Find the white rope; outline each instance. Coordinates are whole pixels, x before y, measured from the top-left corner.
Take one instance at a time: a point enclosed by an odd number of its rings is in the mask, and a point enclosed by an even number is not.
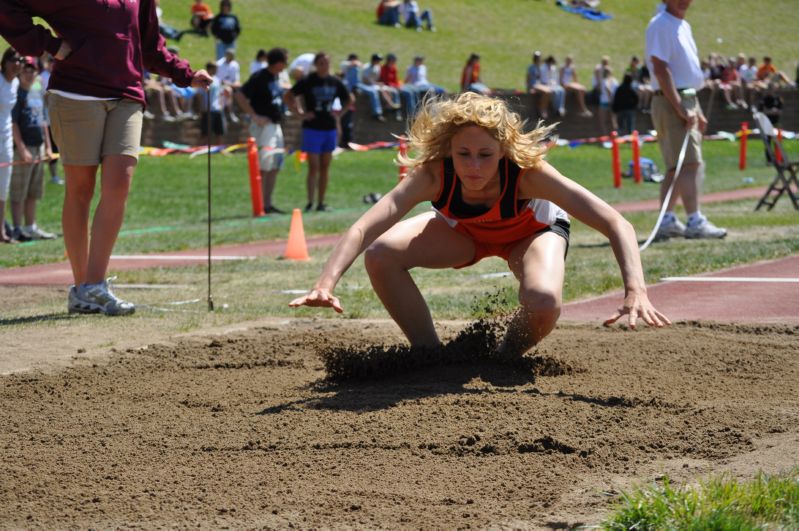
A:
[[[661,206],[660,212],[656,223],[651,233],[648,238],[639,248],[639,252],[645,251],[655,238],[663,219],[664,215],[669,203],[673,190],[678,178],[683,165],[691,132],[691,129],[688,129],[684,138],[678,158],[677,166],[671,183]]]

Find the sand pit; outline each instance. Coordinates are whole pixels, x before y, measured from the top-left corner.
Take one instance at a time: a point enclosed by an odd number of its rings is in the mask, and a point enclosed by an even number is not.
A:
[[[635,483],[656,481],[665,474],[683,481],[726,469],[745,478],[761,468],[774,472],[799,463],[799,326],[740,326],[682,323],[665,330],[624,330],[562,324],[534,354],[547,363],[524,368],[477,361],[445,367],[427,367],[370,381],[326,382],[320,352],[330,347],[364,351],[376,344],[401,341],[391,323],[353,320],[293,320],[281,326],[263,326],[227,335],[192,338],[120,352],[93,364],[0,377],[0,526],[54,528],[188,526],[212,527],[321,528],[325,527],[551,529],[598,522],[624,489]],[[448,324],[443,332],[452,339],[461,328]]]

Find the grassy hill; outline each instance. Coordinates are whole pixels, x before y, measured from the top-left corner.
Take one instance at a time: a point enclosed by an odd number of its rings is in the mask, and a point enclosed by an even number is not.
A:
[[[645,27],[657,4],[657,0],[602,0],[602,9],[615,17],[610,21],[594,22],[563,11],[550,0],[421,0],[420,5],[433,11],[437,27],[437,33],[388,28],[375,24],[376,0],[234,0],[234,12],[241,20],[243,32],[238,44],[238,57],[246,76],[249,63],[259,48],[286,46],[292,55],[325,50],[332,53],[335,65],[353,51],[365,60],[374,52],[397,54],[403,71],[417,53],[426,56],[430,80],[452,90],[457,89],[461,69],[468,55],[475,51],[482,56],[482,78],[491,87],[522,88],[532,51],[555,55],[561,65],[565,54],[573,54],[581,81],[588,82],[592,69],[602,55],[610,55],[612,65],[617,72],[624,68],[631,54],[643,55]],[[795,43],[796,29],[799,25],[799,11],[795,0],[697,0],[687,13],[702,57],[713,51],[729,56],[742,52],[760,59],[767,53],[793,80],[799,56]],[[178,44],[180,53],[199,68],[214,56],[213,39],[188,34]],[[161,0],[165,22],[182,29],[188,27],[191,0]],[[209,0],[214,13],[218,11],[218,1]]]
[[[471,51],[482,55],[482,77],[490,87],[523,88],[526,68],[533,50],[555,55],[561,64],[566,53],[574,55],[580,77],[585,83],[601,55],[608,54],[616,71],[624,69],[631,54],[643,55],[645,27],[657,4],[656,0],[602,0],[602,9],[614,16],[613,20],[601,22],[590,21],[562,10],[551,0],[420,0],[420,6],[432,8],[437,26],[437,33],[388,28],[375,23],[375,0],[234,0],[234,11],[242,22],[243,32],[238,45],[238,57],[245,72],[257,49],[285,45],[292,55],[323,50],[331,52],[335,65],[353,51],[365,60],[374,52],[398,54],[400,68],[404,69],[416,54],[426,55],[430,80],[453,90],[458,86],[461,68]],[[799,18],[796,0],[698,0],[691,6],[688,16],[702,57],[713,51],[728,55],[744,52],[760,58],[765,54],[773,55],[776,64],[793,78],[799,56],[795,42]],[[181,53],[196,65],[204,64],[213,55],[213,40],[188,34],[179,43]],[[165,20],[179,28],[187,27],[190,0],[161,0]],[[210,4],[216,13],[219,4],[212,0]]]

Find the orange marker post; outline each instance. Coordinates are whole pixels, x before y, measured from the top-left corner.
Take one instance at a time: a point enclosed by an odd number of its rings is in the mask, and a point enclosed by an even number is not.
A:
[[[248,137],[248,151],[249,177],[253,217],[259,217],[264,215],[264,210],[261,181],[259,158],[258,148],[253,137]]]
[[[640,158],[640,148],[638,131],[634,130],[632,133],[632,152],[633,172],[634,182],[639,185],[642,181]]]
[[[616,188],[620,188],[622,183],[621,178],[621,165],[620,160],[618,135],[616,131],[612,131],[610,136],[611,138],[612,162],[613,179],[614,187]]]
[[[399,155],[403,156],[407,156],[407,143],[404,137],[399,137],[399,144],[398,149]],[[399,165],[399,181],[403,180],[407,175],[408,171],[407,167],[403,165]]]
[[[740,140],[739,163],[739,170],[746,170],[747,156],[747,150],[748,128],[748,122],[741,122]]]

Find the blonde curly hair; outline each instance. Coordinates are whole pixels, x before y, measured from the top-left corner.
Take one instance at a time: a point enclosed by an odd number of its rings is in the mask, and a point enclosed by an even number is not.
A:
[[[439,160],[451,156],[451,139],[464,125],[475,125],[483,128],[495,139],[499,142],[505,155],[521,167],[527,169],[536,167],[543,158],[549,147],[545,140],[555,125],[543,126],[540,120],[532,131],[525,133],[524,128],[525,123],[518,113],[511,111],[503,100],[470,92],[466,92],[451,100],[436,98],[425,99],[408,133],[409,148],[416,156],[399,155],[397,159],[399,164],[413,168],[434,160]]]

